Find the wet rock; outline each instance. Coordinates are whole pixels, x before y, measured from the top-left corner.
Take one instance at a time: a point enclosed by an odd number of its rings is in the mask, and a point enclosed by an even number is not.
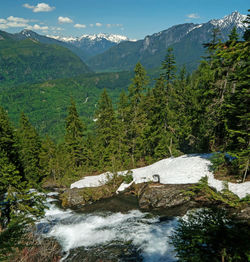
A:
[[[129,243],[111,242],[106,245],[90,247],[89,248],[81,247],[70,250],[69,254],[65,260],[63,261],[72,262],[123,262],[134,261],[138,262],[143,261],[142,257],[139,250],[134,246]]]
[[[169,184],[165,185],[156,183],[153,184],[148,184],[141,189],[138,196],[139,202],[139,207],[144,210],[158,210],[165,211],[164,213],[170,216],[173,216],[185,214],[188,209],[196,206],[195,202],[191,200],[191,197],[184,193],[193,185],[191,184]]]

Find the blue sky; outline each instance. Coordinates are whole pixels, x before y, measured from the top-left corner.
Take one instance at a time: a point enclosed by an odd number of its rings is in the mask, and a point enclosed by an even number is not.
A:
[[[122,34],[134,39],[141,39],[148,35],[155,33],[168,28],[173,25],[189,22],[196,23],[201,23],[206,22],[214,18],[219,19],[231,13],[236,10],[243,14],[247,14],[247,9],[250,8],[248,0],[163,0],[39,0],[0,0],[0,29],[11,33],[18,32],[25,28],[27,28],[42,34],[69,36],[79,36],[83,34],[104,33]]]

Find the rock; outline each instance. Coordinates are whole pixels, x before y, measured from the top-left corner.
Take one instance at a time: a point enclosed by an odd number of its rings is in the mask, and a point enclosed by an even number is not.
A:
[[[126,243],[112,242],[105,245],[91,247],[85,248],[87,247],[81,247],[70,250],[70,252],[66,259],[63,261],[72,262],[70,261],[79,262],[114,262],[121,261],[119,262],[128,261],[135,261],[139,262],[143,260],[138,249],[134,246],[129,243]]]
[[[246,223],[250,224],[250,206],[246,207],[236,214],[236,215],[239,220],[243,222],[248,222]]]
[[[62,202],[62,207],[76,208],[91,204],[99,200],[109,198],[116,194],[115,193],[117,189],[123,181],[123,177],[116,177],[111,180],[106,184],[102,186],[96,187],[75,188],[71,189],[67,189],[64,193],[60,194],[59,198]]]
[[[185,195],[185,191],[193,184],[158,184],[146,184],[139,192],[139,207],[144,210],[148,210],[163,211],[164,209],[164,213],[173,216],[185,214],[188,209],[196,206],[195,202],[192,201],[190,196]]]

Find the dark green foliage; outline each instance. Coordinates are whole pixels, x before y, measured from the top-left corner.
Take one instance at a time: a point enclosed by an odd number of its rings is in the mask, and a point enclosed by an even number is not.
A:
[[[175,77],[175,72],[176,68],[175,64],[175,60],[173,52],[173,48],[168,48],[167,51],[167,53],[164,60],[163,60],[161,69],[163,70],[162,77],[164,77],[167,81],[167,83],[172,83],[172,82]]]
[[[234,27],[231,32],[229,36],[229,41],[237,41],[239,38],[239,36],[237,32],[237,28],[235,27]]]
[[[69,108],[68,109],[68,115],[65,122],[67,122],[66,123],[65,145],[67,150],[70,154],[72,158],[72,160],[76,166],[79,166],[84,164],[85,157],[84,156],[84,143],[83,139],[84,135],[83,133],[84,131],[84,127],[83,123],[79,118],[79,116],[77,112],[75,103],[72,98],[71,100],[71,104]]]
[[[21,115],[20,122],[20,126],[17,132],[19,149],[20,159],[21,162],[24,170],[25,179],[32,185],[37,185],[41,180],[40,170],[39,163],[39,157],[41,145],[40,139],[38,134],[34,128],[31,124],[26,116],[22,113]]]
[[[29,191],[29,184],[36,185],[36,177],[32,177],[31,169],[27,168],[27,164],[28,158],[25,159],[23,154],[26,153],[28,157],[32,156],[37,158],[36,159],[32,158],[30,165],[34,167],[33,163],[35,163],[38,159],[36,155],[32,155],[33,149],[33,144],[23,140],[22,146],[25,146],[22,149],[17,141],[14,131],[10,125],[7,115],[4,110],[0,107],[0,209],[0,259],[5,261],[8,259],[8,255],[17,248],[21,248],[25,244],[25,240],[23,236],[26,231],[28,225],[35,219],[43,214],[43,210],[42,197],[36,195],[36,193]],[[31,135],[33,131],[30,126]],[[34,182],[30,180],[34,178]]]
[[[1,107],[0,108],[0,150],[5,154],[7,154],[7,156],[10,162],[11,162],[20,172],[22,168],[19,161],[18,149],[16,141],[16,138],[14,134],[14,131],[11,125],[7,114],[5,110]]]
[[[177,252],[178,261],[189,261],[195,262],[206,261],[210,262],[231,261],[249,261],[250,257],[249,245],[248,245],[250,238],[249,224],[242,224],[229,217],[227,213],[222,209],[204,209],[194,212],[190,212],[186,218],[180,220],[179,224],[172,238],[172,242]]]
[[[125,182],[127,184],[131,183],[133,181],[133,177],[132,173],[134,173],[132,171],[128,171],[123,177],[123,182]]]
[[[97,109],[95,113],[96,121],[96,131],[98,139],[98,153],[99,157],[98,158],[100,162],[101,166],[107,166],[107,162],[111,164],[113,170],[115,170],[116,155],[118,146],[117,141],[118,129],[117,122],[113,108],[112,102],[110,98],[107,93],[105,88],[102,94],[101,93],[100,99],[97,105]]]
[[[144,94],[149,81],[146,71],[139,62],[137,63],[134,70],[134,78],[132,79],[132,83],[129,87],[128,91],[129,91],[128,95],[130,107],[129,105],[129,115],[128,124],[129,126],[128,135],[129,151],[131,156],[132,164],[135,167],[135,162],[142,158],[145,154],[144,132],[146,131],[146,127],[147,123],[146,118],[146,112],[144,106],[145,100],[145,96]]]

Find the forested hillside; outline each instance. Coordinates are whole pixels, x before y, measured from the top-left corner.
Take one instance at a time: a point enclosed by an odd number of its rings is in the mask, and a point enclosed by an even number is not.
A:
[[[30,120],[37,130],[42,136],[49,135],[57,140],[62,139],[64,132],[64,122],[67,112],[67,108],[71,97],[75,99],[81,119],[85,121],[88,128],[93,130],[93,123],[95,106],[103,89],[106,87],[115,103],[118,100],[119,94],[122,90],[126,90],[132,77],[132,73],[126,72],[121,73],[111,73],[95,74],[91,73],[72,78],[65,78],[33,84],[28,83],[20,85],[14,85],[4,84],[0,85],[0,104],[8,111],[10,119],[16,124],[18,123],[21,111],[28,115]]]
[[[39,82],[51,79],[76,76],[80,74],[91,72],[91,70],[82,62],[80,58],[67,49],[58,45],[44,44],[33,39],[20,40],[13,40],[11,35],[2,31],[0,33],[0,85],[5,84],[15,84],[35,82]]]

